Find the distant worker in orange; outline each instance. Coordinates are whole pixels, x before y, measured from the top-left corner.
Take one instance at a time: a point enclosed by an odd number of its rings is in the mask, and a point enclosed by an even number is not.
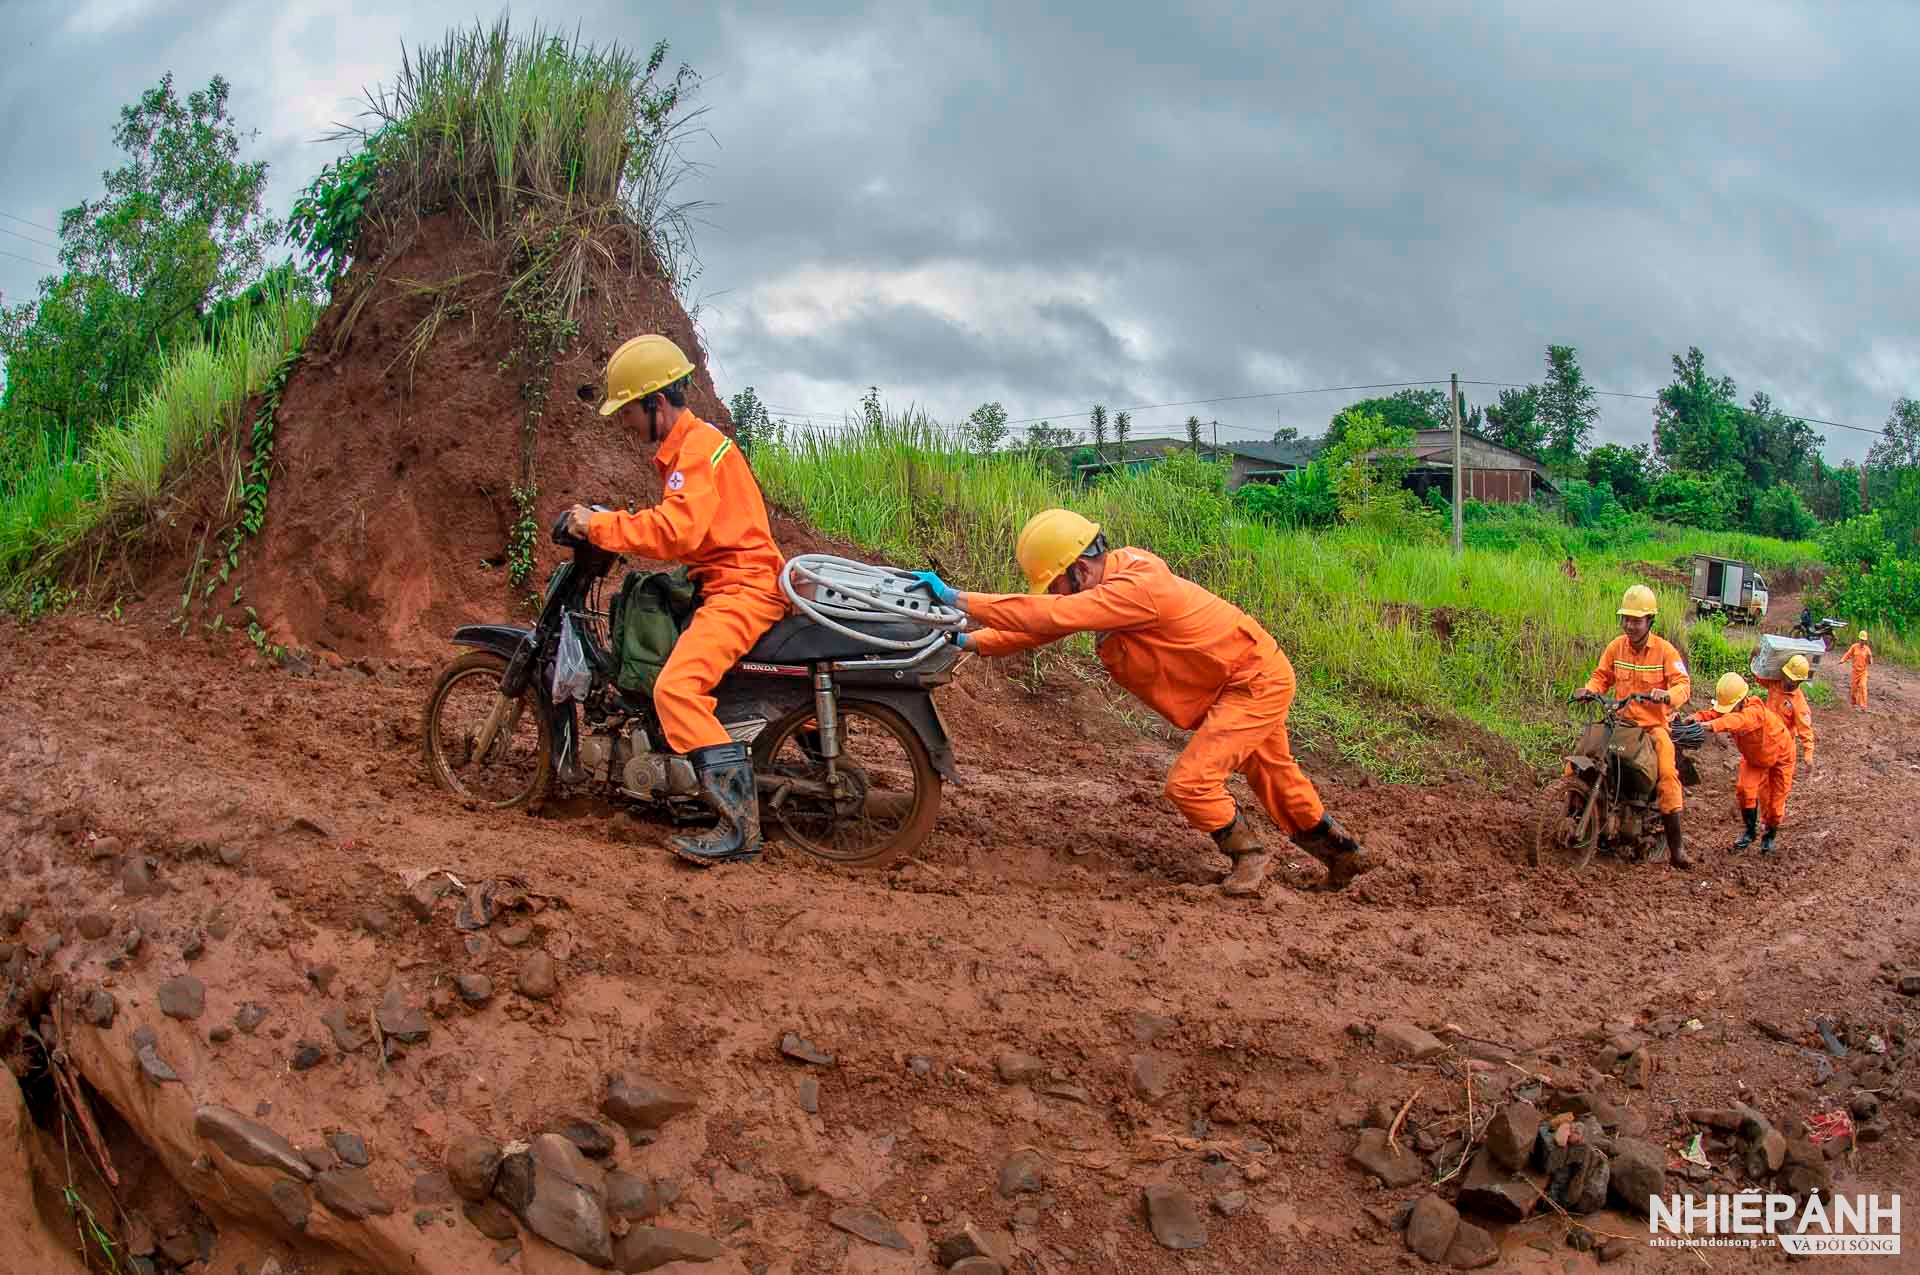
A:
[[[1688,720],[1701,722],[1709,732],[1730,734],[1741,756],[1736,788],[1736,799],[1745,827],[1729,853],[1741,854],[1754,840],[1757,820],[1765,820],[1760,853],[1773,855],[1776,836],[1794,780],[1794,742],[1785,723],[1756,697],[1750,696],[1747,682],[1738,674],[1729,672],[1717,680],[1714,703]]]
[[[1865,711],[1867,707],[1868,670],[1874,659],[1872,650],[1868,643],[1868,632],[1862,628],[1858,633],[1855,641],[1842,656],[1842,661],[1851,666],[1851,706],[1858,711]]]
[[[1786,661],[1779,677],[1756,679],[1768,694],[1763,703],[1782,720],[1799,746],[1801,759],[1806,763],[1808,776],[1812,776],[1815,741],[1810,710],[1802,685],[1810,678],[1810,665],[1805,655],[1795,654]]]
[[[671,851],[699,864],[754,860],[760,851],[758,799],[748,745],[734,741],[716,719],[712,691],[721,678],[788,609],[776,580],[784,559],[773,538],[763,498],[749,466],[731,439],[685,407],[693,366],[667,336],[649,333],[624,342],[608,361],[602,417],[636,403],[645,441],[657,445],[654,462],[664,485],[660,503],[637,513],[593,512],[578,504],[569,510],[569,528],[606,551],[685,563],[700,588],[700,602],[657,678],[653,703],[668,745],[692,763],[704,799],[720,818],[709,833],[670,838]]]
[[[954,636],[962,647],[993,657],[1031,649],[1081,631],[1095,632],[1098,657],[1116,682],[1177,727],[1195,732],[1167,777],[1164,793],[1194,828],[1206,832],[1235,865],[1223,882],[1224,893],[1238,898],[1258,893],[1269,867],[1269,856],[1225,786],[1230,773],[1245,775],[1263,808],[1288,837],[1327,867],[1326,887],[1336,891],[1373,866],[1361,844],[1327,814],[1314,787],[1291,753],[1286,724],[1297,686],[1292,666],[1273,638],[1241,609],[1171,571],[1162,558],[1136,547],[1110,548],[1098,525],[1072,511],[1055,508],[1033,515],[1019,534],[1014,553],[1032,589],[1028,596],[957,592],[932,573],[917,573],[941,604],[958,608],[984,627]]]
[[[1662,816],[1670,863],[1677,869],[1689,869],[1693,863],[1685,851],[1681,815],[1685,803],[1669,726],[1672,708],[1686,704],[1691,694],[1690,676],[1678,649],[1652,631],[1657,615],[1657,596],[1649,586],[1635,584],[1626,590],[1617,612],[1623,632],[1604,649],[1596,668],[1577,699],[1593,699],[1610,690],[1618,698],[1647,693],[1654,701],[1631,704],[1623,714],[1627,720],[1645,730],[1654,747],[1658,769],[1655,803]]]
[[[1579,579],[1578,570],[1573,555],[1569,553],[1566,557],[1562,567],[1563,574],[1570,580],[1575,581]]]

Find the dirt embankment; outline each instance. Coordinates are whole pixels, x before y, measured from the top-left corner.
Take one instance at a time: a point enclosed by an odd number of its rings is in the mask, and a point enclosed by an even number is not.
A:
[[[1915,687],[1900,672],[1881,676],[1874,716],[1821,713],[1820,772],[1796,791],[1780,856],[1731,860],[1731,760],[1715,749],[1688,815],[1703,866],[1691,876],[1600,863],[1580,878],[1522,868],[1528,794],[1335,783],[1310,762],[1330,804],[1386,861],[1343,896],[1312,891],[1319,869],[1296,854],[1260,900],[1228,902],[1211,882],[1218,861],[1158,795],[1170,753],[1103,711],[1092,689],[1062,679],[1036,700],[979,661],[942,697],[964,767],[924,858],[879,879],[827,871],[777,846],[762,865],[704,873],[679,867],[659,848],[667,829],[579,803],[547,819],[466,811],[427,786],[414,757],[426,666],[382,659],[300,677],[262,663],[245,646],[76,617],[0,637],[0,836],[11,1061],[26,1079],[43,1234],[73,1240],[64,1186],[159,1270],[588,1270],[547,1239],[598,1208],[610,1248],[709,1255],[684,1270],[921,1272],[968,1219],[1022,1271],[1160,1271],[1176,1260],[1146,1208],[1148,1186],[1174,1186],[1197,1204],[1205,1242],[1185,1260],[1218,1271],[1380,1271],[1407,1252],[1394,1209],[1465,1158],[1459,1134],[1519,1096],[1543,1110],[1598,1097],[1608,1147],[1630,1138],[1668,1151],[1670,1190],[1745,1183],[1743,1138],[1687,1119],[1743,1101],[1798,1138],[1822,1112],[1854,1112],[1858,1147],[1823,1164],[1839,1190],[1892,1190],[1920,1171],[1907,1035],[1915,1016],[1893,976],[1920,967],[1920,897],[1904,827],[1918,788]],[[1573,1226],[1544,1204],[1510,1224],[1463,1199],[1459,1173],[1439,1188],[1494,1244],[1501,1269],[1593,1268],[1601,1250],[1567,1247]],[[465,1135],[530,1149],[488,1205],[452,1194],[447,1157]],[[122,1186],[106,1187],[31,1027],[60,1048]],[[688,1094],[691,1108],[644,1117],[608,1100],[610,1075]],[[1354,1165],[1406,1107],[1394,1141],[1420,1162],[1379,1161],[1393,1188]],[[1597,1244],[1646,1229],[1617,1205],[1578,1222]],[[1401,1053],[1398,1023],[1426,1028],[1445,1048],[1428,1058]],[[1667,1267],[1637,1239],[1612,1269]],[[1676,1158],[1697,1127],[1711,1168],[1693,1171]],[[493,882],[494,915],[480,925],[465,891]],[[598,1153],[582,1162],[536,1136],[551,1129]],[[1845,1057],[1824,1049],[1815,1019],[1831,1019]]]

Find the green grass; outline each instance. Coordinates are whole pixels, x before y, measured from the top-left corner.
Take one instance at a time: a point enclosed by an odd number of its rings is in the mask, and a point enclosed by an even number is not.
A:
[[[752,460],[768,495],[827,533],[852,540],[887,561],[910,568],[937,566],[959,587],[987,592],[1022,588],[1011,550],[1019,527],[1037,510],[1061,503],[1097,520],[1115,544],[1137,544],[1164,556],[1174,569],[1239,604],[1264,624],[1288,652],[1304,684],[1295,712],[1304,741],[1330,748],[1382,778],[1403,780],[1476,769],[1476,760],[1453,756],[1422,722],[1434,717],[1471,723],[1506,741],[1531,766],[1550,764],[1568,735],[1565,698],[1587,678],[1602,648],[1619,631],[1615,610],[1627,585],[1648,582],[1623,564],[1644,559],[1666,562],[1709,547],[1777,566],[1811,564],[1815,546],[1654,528],[1607,556],[1589,556],[1576,582],[1559,574],[1559,547],[1525,543],[1514,549],[1469,548],[1455,560],[1443,539],[1396,539],[1351,527],[1322,532],[1281,530],[1235,517],[1218,469],[1196,462],[1161,466],[1073,491],[1021,456],[954,453],[933,423],[911,414],[836,434],[806,433],[757,447]],[[1708,622],[1684,624],[1685,592],[1655,580],[1665,631],[1686,652],[1703,687],[1728,668],[1743,668],[1752,646]]]
[[[213,340],[181,348],[170,359],[146,397],[123,419],[98,427],[86,449],[76,449],[70,439],[47,439],[0,491],[0,593],[16,610],[32,596],[46,597],[46,583],[64,555],[113,518],[146,513],[159,502],[168,481],[180,466],[238,428],[246,405],[288,353],[302,345],[318,313],[310,302],[294,297],[228,324]]]

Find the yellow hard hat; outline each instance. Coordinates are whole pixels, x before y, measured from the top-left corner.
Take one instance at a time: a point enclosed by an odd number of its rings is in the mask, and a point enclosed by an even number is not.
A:
[[[1868,640],[1868,632],[1863,628],[1858,631],[1857,636],[1857,640],[1863,642]]]
[[[1720,677],[1716,683],[1714,709],[1719,712],[1726,713],[1733,711],[1746,699],[1749,689],[1747,682],[1738,673],[1728,672]]]
[[[1657,599],[1653,589],[1644,585],[1633,585],[1624,592],[1622,603],[1616,614],[1623,616],[1638,617],[1651,616],[1657,614]]]
[[[1781,670],[1787,678],[1796,682],[1806,681],[1810,675],[1810,665],[1805,655],[1795,654],[1788,659]]]
[[[1038,513],[1028,520],[1017,537],[1015,555],[1033,594],[1045,594],[1050,584],[1093,542],[1101,527],[1076,512],[1062,508],[1052,508]]]
[[[653,393],[691,374],[694,368],[679,348],[666,335],[646,334],[629,339],[614,352],[607,365],[605,396],[598,409],[600,415],[607,416],[628,402]]]

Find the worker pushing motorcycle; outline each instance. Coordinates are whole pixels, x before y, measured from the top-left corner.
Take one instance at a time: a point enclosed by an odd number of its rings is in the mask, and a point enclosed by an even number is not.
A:
[[[1291,753],[1286,726],[1297,684],[1292,666],[1273,638],[1243,610],[1178,575],[1158,556],[1138,547],[1110,547],[1099,525],[1069,510],[1055,507],[1032,516],[1019,534],[1014,554],[1032,590],[1027,595],[960,592],[930,572],[916,573],[939,604],[959,609],[981,627],[953,636],[962,647],[989,656],[1012,655],[1085,630],[1095,633],[1098,657],[1117,683],[1177,727],[1195,732],[1168,775],[1164,793],[1194,828],[1207,833],[1235,865],[1223,883],[1224,893],[1238,898],[1258,893],[1271,859],[1225,785],[1230,773],[1244,774],[1269,817],[1299,846],[1327,866],[1326,888],[1338,890],[1373,866],[1363,847],[1326,812],[1314,787]]]
[[[1753,843],[1759,820],[1765,824],[1759,852],[1771,856],[1793,784],[1795,745],[1788,727],[1779,715],[1750,693],[1748,684],[1739,674],[1728,672],[1717,681],[1714,704],[1682,722],[1698,721],[1710,732],[1731,735],[1741,757],[1736,787],[1736,802],[1745,826],[1729,853],[1741,854]]]

